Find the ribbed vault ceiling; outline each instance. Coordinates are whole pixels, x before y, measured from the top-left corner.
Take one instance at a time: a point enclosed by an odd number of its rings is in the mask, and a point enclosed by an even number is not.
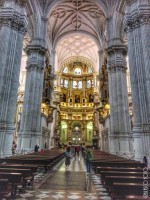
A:
[[[92,61],[96,69],[98,65],[98,50],[105,46],[105,37],[105,16],[100,6],[96,0],[63,0],[52,9],[49,16],[48,25],[48,34],[49,40],[53,49],[56,50],[58,65],[58,67],[67,59],[70,57],[84,57]]]
[[[53,47],[55,47],[56,44],[59,39],[65,35],[68,34],[76,32],[85,33],[96,39],[100,47],[103,45],[104,34],[105,26],[105,17],[103,12],[98,4],[95,3],[98,1],[92,0],[63,0],[65,1],[60,1],[61,3],[59,4],[51,10],[48,23],[48,35]]]
[[[96,44],[91,38],[81,34],[73,34],[75,35],[71,35],[67,37],[66,37],[59,42],[57,47],[56,49],[58,61],[59,65],[64,62],[64,60],[68,59],[70,57],[83,57],[87,58],[92,61],[95,66],[97,65],[98,59],[97,61],[98,55],[98,49]]]

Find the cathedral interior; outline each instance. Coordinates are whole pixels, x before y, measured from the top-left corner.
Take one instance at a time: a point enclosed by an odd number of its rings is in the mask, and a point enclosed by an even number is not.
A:
[[[79,145],[84,147],[89,146],[96,150],[103,151],[110,154],[132,158],[137,161],[143,161],[143,157],[147,157],[148,167],[150,167],[150,47],[150,0],[0,0],[0,157],[12,156],[12,145],[14,140],[16,144],[16,154],[25,153],[31,153],[34,149],[35,145],[39,145],[39,149],[49,149],[58,148],[62,149],[69,145]]]
[[[18,151],[24,150],[29,151],[34,149],[35,144],[39,144],[42,150],[46,142],[48,149],[60,145],[77,144],[92,145],[105,151],[120,154],[135,155],[135,159],[142,159],[144,155],[149,157],[150,153],[149,142],[150,144],[149,129],[150,114],[149,109],[149,51],[149,24],[147,18],[149,15],[149,0],[137,1],[116,1],[107,0],[91,1],[85,0],[59,1],[16,1],[1,1],[0,8],[1,32],[1,65],[0,104],[1,110],[0,125],[0,151],[2,156],[11,152],[12,140],[16,141]],[[143,17],[142,26],[138,20],[133,23],[134,16],[137,20],[139,15]],[[137,32],[134,34],[134,27]],[[4,37],[8,34],[8,38]]]

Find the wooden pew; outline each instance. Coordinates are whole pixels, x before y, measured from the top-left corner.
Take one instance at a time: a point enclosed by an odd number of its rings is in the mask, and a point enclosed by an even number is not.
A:
[[[143,172],[129,172],[115,171],[101,171],[101,176],[102,182],[105,181],[105,177],[108,176],[119,176],[117,177],[122,176],[135,176],[139,177],[143,176]],[[150,176],[150,173],[148,173],[149,174]]]
[[[102,171],[116,171],[131,172],[143,172],[143,168],[138,168],[124,167],[97,167],[96,171],[99,175],[101,172]],[[150,170],[148,170],[149,171],[150,173]]]
[[[143,183],[143,176],[105,176],[105,184],[107,189],[108,187],[108,191],[109,190],[113,188],[113,184],[114,182],[119,183]],[[147,179],[148,183],[150,183],[150,178]]]
[[[12,186],[11,195],[14,196],[16,195],[16,190],[18,185],[22,184],[22,174],[21,173],[17,173],[5,172],[0,172],[0,179],[8,179],[8,182],[12,184]]]
[[[125,200],[143,200],[143,194],[142,196],[132,195],[126,195],[125,198]],[[150,197],[146,197],[148,198],[145,198],[145,200],[150,200]]]
[[[30,169],[33,175],[34,173],[34,175],[37,174],[38,166],[39,165],[32,165],[30,164],[26,165],[20,164],[10,163],[6,163],[4,164],[0,164],[0,168],[9,168],[24,169]]]
[[[114,181],[113,186],[113,187],[116,193],[120,195],[122,198],[123,199],[127,198],[124,196],[131,195],[143,196],[143,183],[115,183]],[[113,200],[117,199],[116,198],[114,194],[112,192],[111,196]],[[150,185],[148,185],[148,190],[150,190]]]
[[[27,158],[27,157],[23,159],[24,158],[20,159],[19,159],[15,157],[16,158],[6,158],[5,157],[4,162],[12,163],[23,164],[35,164],[39,166],[43,166],[45,169],[46,172],[48,168],[48,165],[52,163],[52,159],[38,158]]]
[[[38,154],[34,155],[34,154],[32,155],[28,154],[20,156],[13,157],[12,155],[12,157],[0,158],[0,162],[2,163],[3,162],[11,163],[24,164],[35,164],[39,166],[43,165],[45,167],[45,171],[47,171],[48,167],[50,166],[50,167],[57,163],[58,161],[64,157],[64,151],[62,154],[62,152],[55,155],[49,155],[48,153],[45,155],[41,154],[43,155]]]
[[[17,168],[19,169],[11,168],[0,168],[0,172],[16,173],[21,173],[22,175],[22,182],[23,180],[22,184],[22,188],[25,188],[26,186],[27,181],[33,182],[34,176],[31,171],[31,169],[21,169]]]
[[[0,199],[5,199],[7,197],[11,197],[9,196],[8,196],[11,191],[11,186],[8,181],[8,179],[0,179]]]
[[[96,172],[96,170],[98,166],[101,167],[134,167],[132,168],[142,167],[140,168],[146,167],[145,163],[136,162],[132,161],[133,162],[129,161],[125,161],[127,162],[121,161],[123,162],[119,161],[121,162],[117,161],[111,161],[113,162],[109,161],[102,161],[104,162],[100,161],[102,162],[95,161],[91,161],[92,166],[95,172]]]

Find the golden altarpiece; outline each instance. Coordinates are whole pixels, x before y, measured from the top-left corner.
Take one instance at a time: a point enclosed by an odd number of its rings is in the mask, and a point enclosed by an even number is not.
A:
[[[95,107],[95,102],[100,103],[99,98],[100,100],[96,72],[95,74],[94,68],[91,62],[87,60],[77,58],[73,58],[66,61],[62,64],[61,69],[56,75],[57,79],[56,84],[54,91],[54,97],[59,96],[60,98],[59,109],[58,113],[60,122],[56,122],[56,127],[59,127],[60,131],[59,134],[55,133],[59,136],[60,143],[68,144],[69,142],[73,144],[84,144],[93,145],[93,138],[99,138],[97,128],[95,125],[95,117],[94,113]]]

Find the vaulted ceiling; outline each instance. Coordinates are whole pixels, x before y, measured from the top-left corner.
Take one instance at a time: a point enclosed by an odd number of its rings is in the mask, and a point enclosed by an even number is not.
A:
[[[92,0],[63,0],[53,8],[49,14],[48,23],[48,37],[51,44],[52,48],[56,50],[58,61],[59,66],[63,61],[69,57],[84,57],[91,60],[96,67],[98,64],[97,57],[98,59],[98,50],[102,49],[105,45],[105,14],[96,0],[90,1]]]
[[[64,37],[58,44],[56,49],[58,66],[60,65],[61,67],[61,63],[62,63],[70,57],[70,58],[75,57],[81,57],[86,59],[87,58],[93,62],[94,66],[97,66],[98,64],[98,48],[94,40],[93,40],[89,37],[85,35],[77,33],[76,33],[69,36]]]
[[[100,48],[102,45],[104,37],[105,23],[105,16],[100,6],[97,5],[95,0],[91,1],[91,0],[67,0],[63,1],[59,1],[62,3],[60,3],[55,7],[51,10],[48,23],[48,33],[50,41],[52,41],[52,45],[54,48],[58,40],[62,37],[67,34],[74,33],[78,33],[78,32],[86,34],[95,39]]]

